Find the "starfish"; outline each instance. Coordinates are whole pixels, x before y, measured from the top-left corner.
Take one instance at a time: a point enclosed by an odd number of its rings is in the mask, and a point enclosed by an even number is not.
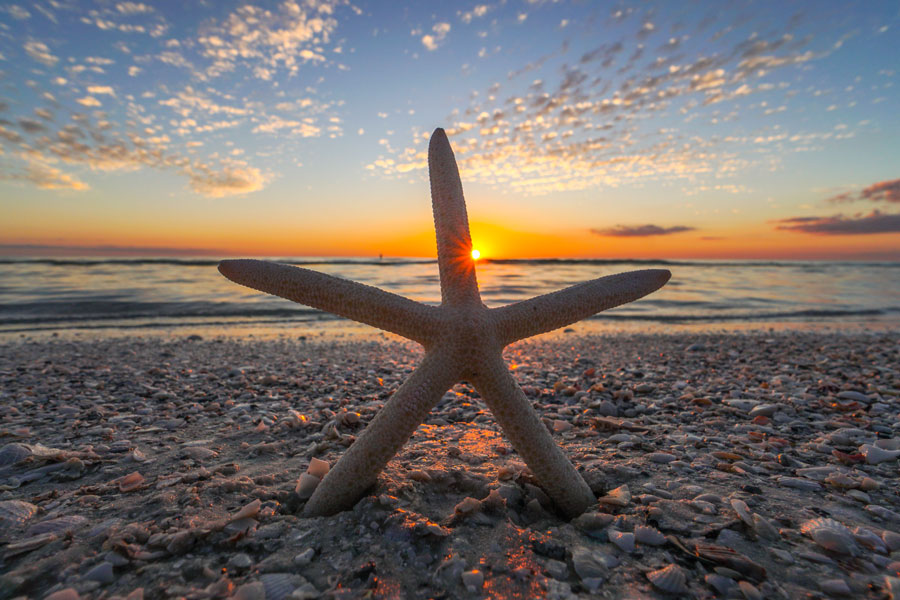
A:
[[[315,489],[302,511],[305,516],[324,516],[348,509],[374,484],[379,474],[451,386],[463,379],[474,386],[512,444],[557,507],[569,518],[579,515],[596,500],[590,488],[553,439],[504,362],[501,350],[513,342],[568,325],[606,309],[636,300],[660,288],[672,276],[668,270],[643,270],[613,275],[578,284],[562,290],[498,308],[486,308],[479,295],[464,195],[454,155],[444,130],[439,128],[431,135],[428,158],[442,301],[440,306],[429,306],[373,287],[302,268],[258,260],[224,260],[219,265],[220,272],[234,282],[398,334],[425,346],[425,358],[382,408]]]

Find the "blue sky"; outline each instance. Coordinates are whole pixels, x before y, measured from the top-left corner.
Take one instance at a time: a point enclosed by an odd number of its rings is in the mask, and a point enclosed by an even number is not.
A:
[[[558,242],[543,253],[604,254],[616,243],[635,253],[635,239],[645,239],[660,254],[682,253],[707,241],[700,254],[749,255],[763,233],[767,244],[789,254],[888,255],[898,247],[900,187],[900,107],[896,85],[900,51],[897,2],[669,2],[613,3],[530,1],[437,3],[295,2],[88,2],[42,0],[0,4],[0,206],[7,217],[0,227],[0,245],[149,245],[285,253],[336,253],[348,231],[361,243],[345,245],[352,254],[387,244],[391,230],[411,241],[429,223],[424,152],[432,129],[446,127],[459,161],[473,219],[526,234],[544,231]]]

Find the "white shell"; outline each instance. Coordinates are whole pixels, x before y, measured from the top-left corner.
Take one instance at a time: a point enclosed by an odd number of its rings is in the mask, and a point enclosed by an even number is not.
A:
[[[753,522],[752,515],[747,504],[743,500],[737,499],[732,499],[730,503],[740,519],[749,527],[753,527]]]
[[[842,554],[855,555],[858,548],[851,531],[841,523],[829,518],[817,518],[804,522],[801,526],[801,532],[807,535],[820,546],[827,550]]]
[[[321,480],[317,477],[307,472],[301,475],[295,488],[295,491],[301,500],[310,498]]]
[[[313,457],[311,459],[306,472],[316,477],[320,480],[323,479],[330,469],[329,463],[320,459]]]
[[[0,448],[0,467],[12,466],[26,459],[32,455],[32,452],[28,446],[17,443],[9,443]]]
[[[859,451],[866,457],[866,463],[873,465],[878,464],[885,461],[894,460],[900,457],[900,450],[889,450],[866,444],[859,447]]]
[[[37,511],[37,506],[20,500],[9,500],[0,502],[0,536],[2,536],[10,529],[15,528],[23,524],[33,516]]]
[[[608,492],[605,496],[600,498],[598,502],[609,505],[618,506],[627,506],[631,500],[631,495],[627,485],[623,485]]]
[[[260,576],[259,581],[263,584],[265,592],[265,600],[283,600],[292,594],[292,592],[296,589],[299,578],[295,575],[288,573],[268,573]]]
[[[57,534],[61,533],[74,531],[84,525],[88,521],[85,517],[78,515],[66,515],[56,518],[42,521],[29,527],[25,534],[27,536],[35,536],[47,533],[53,533]]]
[[[686,577],[681,568],[674,564],[670,564],[663,568],[647,573],[648,580],[658,589],[664,592],[676,594],[686,592]]]
[[[635,549],[635,536],[633,533],[621,532],[612,530],[608,532],[609,541],[624,552],[629,553],[633,552]]]
[[[660,546],[666,543],[666,538],[660,531],[653,527],[640,525],[636,525],[634,529],[635,540],[642,544],[654,546]]]

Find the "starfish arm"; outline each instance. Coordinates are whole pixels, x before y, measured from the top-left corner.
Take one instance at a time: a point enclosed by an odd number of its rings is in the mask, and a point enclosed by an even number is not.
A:
[[[444,304],[471,304],[480,307],[481,301],[478,292],[473,259],[471,255],[472,245],[463,191],[455,158],[444,130],[439,128],[431,136],[428,153],[428,159],[442,296]]]
[[[304,516],[326,516],[351,508],[369,487],[373,485],[382,469],[407,441],[448,388],[456,381],[454,373],[445,367],[445,360],[434,354],[427,354],[423,362],[398,389],[323,479],[303,509]]]
[[[662,287],[672,275],[668,270],[651,269],[624,273],[603,277],[531,299],[491,310],[498,334],[504,345],[532,336],[566,326],[604,310],[636,300]]]
[[[497,362],[488,365],[485,373],[473,383],[513,446],[531,470],[543,488],[564,514],[571,518],[578,516],[597,500],[587,484],[564,454],[536,413],[502,359],[498,357]]]
[[[242,285],[278,296],[385,330],[424,344],[432,339],[438,326],[439,309],[367,285],[302,268],[260,260],[242,259],[220,261],[219,270],[226,278]]]

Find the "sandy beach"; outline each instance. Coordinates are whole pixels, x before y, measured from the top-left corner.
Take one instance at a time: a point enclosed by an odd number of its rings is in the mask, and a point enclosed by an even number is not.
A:
[[[54,339],[7,341],[0,351],[0,528],[0,598],[227,598],[278,600],[289,598],[442,598],[719,597],[724,598],[899,597],[900,499],[897,492],[900,335],[890,332],[838,334],[787,331],[719,334],[586,336],[559,335],[513,345],[504,354],[521,386],[600,500],[587,513],[570,522],[558,516],[471,387],[457,383],[355,508],[328,518],[301,518],[295,485],[313,457],[333,464],[422,357],[416,344],[385,340],[313,341],[291,338],[261,340],[191,336],[94,340]]]

